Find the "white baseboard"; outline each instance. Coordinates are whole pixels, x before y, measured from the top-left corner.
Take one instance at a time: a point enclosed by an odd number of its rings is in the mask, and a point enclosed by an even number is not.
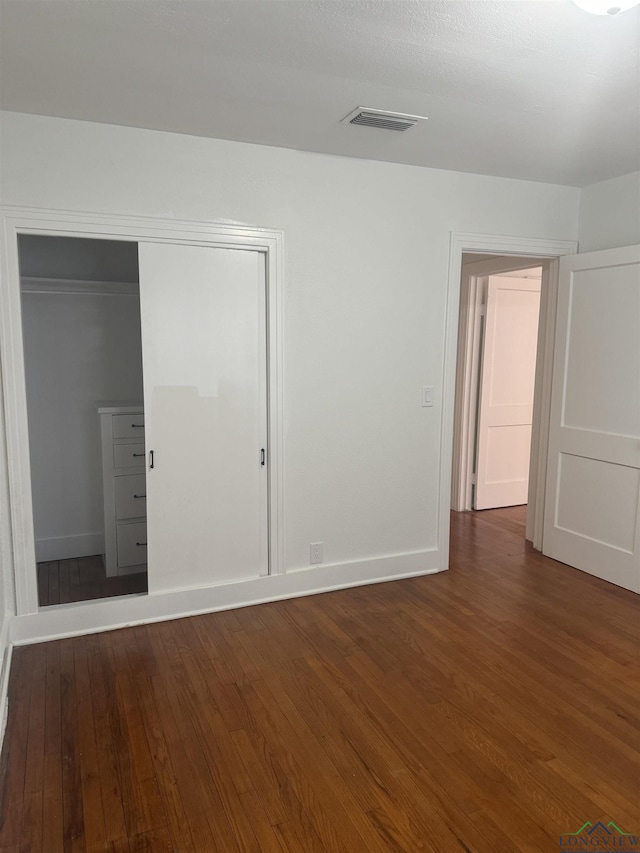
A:
[[[100,533],[90,533],[59,537],[37,539],[35,543],[36,557],[36,562],[45,562],[76,558],[104,553],[104,535]]]
[[[12,645],[9,638],[9,632],[11,617],[5,615],[0,634],[0,713],[1,717],[0,728],[0,750],[1,750],[6,729],[8,713],[8,695],[9,677],[11,665],[12,651]]]
[[[202,588],[180,589],[174,591],[139,595],[60,605],[42,608],[38,613],[12,617],[10,633],[12,643],[19,645],[109,630],[130,625],[173,619],[203,613],[230,609],[357,586],[435,573],[445,568],[440,565],[441,553],[437,548],[421,551],[290,571],[285,574],[254,578],[246,581]]]

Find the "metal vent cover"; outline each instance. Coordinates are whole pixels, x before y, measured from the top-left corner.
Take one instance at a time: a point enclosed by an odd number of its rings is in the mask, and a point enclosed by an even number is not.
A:
[[[363,107],[358,107],[343,119],[341,123],[370,127],[401,132],[407,131],[416,125],[420,121],[426,120],[427,116],[422,116],[403,114]]]

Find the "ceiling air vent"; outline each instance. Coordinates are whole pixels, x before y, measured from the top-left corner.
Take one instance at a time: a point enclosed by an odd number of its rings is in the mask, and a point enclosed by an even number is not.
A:
[[[345,117],[341,123],[370,127],[402,132],[408,130],[413,127],[421,120],[426,120],[427,117],[421,116],[401,114],[367,108],[363,107],[359,107]]]

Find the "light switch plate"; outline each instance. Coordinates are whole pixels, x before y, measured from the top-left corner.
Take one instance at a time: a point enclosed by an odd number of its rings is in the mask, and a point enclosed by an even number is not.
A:
[[[433,407],[434,403],[434,386],[423,386],[421,396],[421,405],[424,407]]]

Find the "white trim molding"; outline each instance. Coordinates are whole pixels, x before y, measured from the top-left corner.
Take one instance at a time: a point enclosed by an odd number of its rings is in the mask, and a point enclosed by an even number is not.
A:
[[[465,252],[482,254],[511,255],[532,258],[548,259],[576,253],[578,246],[577,241],[560,241],[521,237],[475,234],[451,232],[445,326],[445,347],[442,384],[443,394],[440,455],[438,547],[441,557],[443,570],[449,566],[449,547],[454,415],[456,391],[456,367],[458,343],[462,257]],[[545,346],[544,353],[546,359],[553,354],[553,342],[550,349]],[[542,414],[541,423],[548,425],[548,408]],[[545,329],[545,342],[554,330]],[[551,370],[550,363],[540,369]]]
[[[531,541],[536,550],[542,551],[547,470],[553,368],[559,270],[559,259],[557,258],[544,265],[541,286],[541,297],[535,380],[531,448],[526,538]]]
[[[281,231],[223,224],[28,208],[1,207],[0,252],[3,262],[0,272],[0,357],[4,390],[7,455],[16,609],[18,617],[32,614],[39,620],[37,591],[36,564],[29,455],[18,249],[18,235],[22,234],[176,243],[258,251],[265,254],[268,303],[269,436],[270,440],[269,518],[270,526],[269,549],[271,576],[283,573],[283,508],[284,312],[283,235]]]
[[[355,561],[309,567],[281,574],[201,588],[179,589],[156,594],[136,595],[47,607],[36,614],[27,614],[12,618],[10,639],[14,645],[18,645],[105,631],[128,626],[253,605],[358,586],[431,574],[441,570],[438,550],[430,549]]]

